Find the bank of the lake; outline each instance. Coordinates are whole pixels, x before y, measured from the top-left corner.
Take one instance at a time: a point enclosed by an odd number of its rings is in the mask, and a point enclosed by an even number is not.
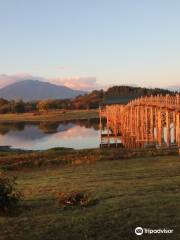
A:
[[[37,113],[39,112],[31,113],[23,113],[15,114],[17,113],[9,114],[0,114],[0,122],[40,122],[40,121],[44,122],[61,121],[70,120],[83,119],[98,118],[98,110],[93,110],[89,109],[91,110],[66,110],[52,111]]]
[[[143,158],[165,156],[174,156],[178,158],[178,149],[169,149],[171,148],[161,149],[148,148],[142,149],[125,149],[121,148],[103,149],[96,148],[94,149],[88,149],[76,150],[72,148],[53,148],[48,150],[38,151],[26,151],[19,149],[12,149],[7,147],[5,148],[0,148],[0,168],[6,170],[11,170],[32,169],[38,167],[50,167],[57,166],[72,165],[89,164],[101,161],[111,161],[118,160],[123,161],[124,159],[139,158]]]

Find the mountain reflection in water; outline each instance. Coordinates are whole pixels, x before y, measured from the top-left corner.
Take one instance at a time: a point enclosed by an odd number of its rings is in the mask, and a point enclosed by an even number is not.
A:
[[[8,145],[14,148],[28,149],[37,150],[41,150],[56,147],[69,147],[77,149],[90,148],[94,148],[99,146],[99,142],[98,133],[99,126],[98,119],[90,119],[86,120],[79,120],[59,122],[39,122],[33,123],[35,122],[27,123],[23,122],[13,123],[0,123],[0,145]]]

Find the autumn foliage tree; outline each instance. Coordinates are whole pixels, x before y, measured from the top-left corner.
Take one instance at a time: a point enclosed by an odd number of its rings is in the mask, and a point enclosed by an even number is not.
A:
[[[14,177],[8,177],[5,173],[1,172],[0,173],[0,215],[3,215],[11,213],[15,211],[22,196],[20,192],[17,190],[16,185],[16,178]]]

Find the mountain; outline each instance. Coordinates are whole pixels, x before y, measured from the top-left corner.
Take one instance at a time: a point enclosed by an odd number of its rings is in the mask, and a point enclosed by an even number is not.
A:
[[[180,85],[170,85],[172,86],[168,86],[168,89],[172,91],[179,92],[180,92]]]
[[[25,101],[30,101],[44,99],[50,99],[50,98],[54,99],[58,99],[73,98],[79,95],[82,95],[86,93],[84,91],[74,90],[70,88],[63,86],[55,85],[48,82],[45,82],[37,80],[22,80],[24,81],[17,82],[9,85],[1,89],[0,90],[0,97],[8,100],[17,99],[22,99]]]

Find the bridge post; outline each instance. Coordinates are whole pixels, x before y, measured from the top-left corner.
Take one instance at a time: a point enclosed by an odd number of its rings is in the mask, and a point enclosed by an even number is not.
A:
[[[137,141],[141,140],[140,139],[140,108],[138,105],[136,108],[136,126],[135,131],[136,129],[135,134],[137,138]]]
[[[106,118],[107,122],[106,124],[107,130],[107,146],[110,147],[110,135],[109,122],[109,112],[108,110]]]
[[[100,147],[102,147],[102,110],[100,105],[99,108],[99,122],[100,136]]]
[[[169,147],[171,142],[170,139],[171,138],[170,135],[170,114],[168,110],[166,112],[166,133],[167,139],[166,137],[167,146]]]
[[[139,128],[140,132],[140,137],[141,135],[140,141],[143,142],[144,140],[144,108],[142,107],[140,107],[140,118],[141,116],[140,125],[140,130]]]
[[[179,113],[176,113],[176,141],[178,145],[179,148],[180,145],[180,117]]]
[[[179,105],[180,105],[180,95],[178,94],[176,94],[176,104]]]
[[[160,108],[158,111],[158,120],[157,118],[158,122],[158,132],[157,130],[158,134],[158,143],[161,147],[162,143],[162,118],[161,114],[162,112]]]
[[[154,142],[154,111],[152,106],[150,109],[150,125],[151,131],[150,129],[151,135],[151,141]]]
[[[116,148],[117,148],[117,113],[118,115],[117,111],[114,112],[115,118],[115,122],[114,126],[115,124],[114,129],[114,140]]]
[[[133,113],[132,115],[133,110],[131,106],[130,108],[129,121],[129,135],[132,136],[132,132],[133,126],[132,127],[133,122],[134,118],[133,120]]]
[[[173,111],[173,122],[174,136],[174,143],[178,143],[175,141],[177,141],[176,136],[176,112]]]
[[[144,138],[146,144],[147,143],[148,143],[149,136],[148,135],[148,109],[149,108],[145,107],[145,117],[144,121],[145,133],[145,140]]]
[[[179,111],[176,115],[176,121],[177,119],[176,124],[176,137],[177,141],[176,139],[178,147],[179,159],[180,157],[180,115]]]
[[[158,112],[157,108],[154,108],[154,120],[155,134],[154,139],[158,144]]]

